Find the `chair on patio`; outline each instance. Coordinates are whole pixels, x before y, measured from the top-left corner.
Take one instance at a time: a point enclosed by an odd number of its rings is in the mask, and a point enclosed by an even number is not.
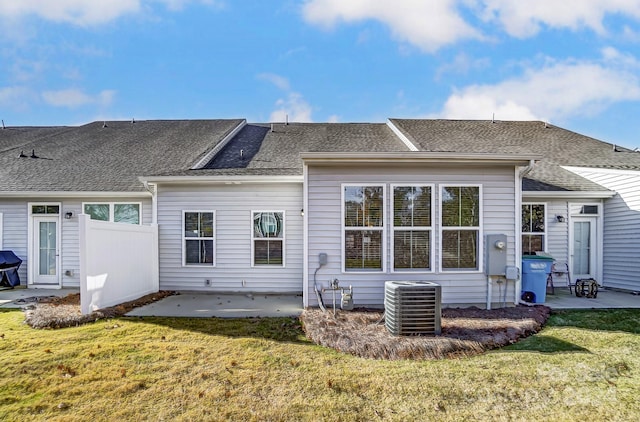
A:
[[[554,281],[564,278],[566,284],[569,289],[570,295],[572,292],[572,287],[569,266],[567,262],[554,262],[551,267],[551,271],[547,278],[547,286],[551,288],[551,294],[554,294]]]

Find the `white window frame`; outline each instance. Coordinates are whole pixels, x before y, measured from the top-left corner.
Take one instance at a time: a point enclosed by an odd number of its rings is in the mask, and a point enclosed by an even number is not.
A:
[[[439,185],[438,193],[439,192],[438,210],[439,214],[439,237],[438,241],[439,249],[439,272],[448,274],[463,273],[467,274],[472,273],[483,273],[483,251],[483,209],[484,205],[483,192],[483,185],[470,183],[443,183]],[[454,188],[456,187],[465,187],[478,188],[479,206],[478,226],[451,226],[443,227],[443,192],[445,188]],[[477,240],[477,254],[476,259],[477,265],[477,269],[469,269],[455,268],[451,269],[443,267],[443,231],[464,230],[477,231],[478,235]]]
[[[109,218],[108,222],[114,222],[115,205],[123,205],[121,204],[130,205],[138,205],[139,209],[139,220],[138,225],[142,225],[143,213],[143,207],[142,202],[130,201],[92,201],[88,202],[82,202],[82,213],[85,214],[85,205],[109,205]],[[100,219],[95,221],[101,221]]]
[[[391,205],[389,215],[389,225],[391,233],[390,248],[390,255],[389,259],[392,273],[432,273],[435,271],[434,266],[434,238],[435,212],[435,202],[436,188],[435,184],[421,183],[398,183],[390,185],[390,193]],[[395,226],[395,187],[427,187],[431,189],[430,206],[430,216],[431,226]],[[395,233],[398,231],[425,231],[429,233],[429,269],[407,268],[395,269]]]
[[[267,210],[251,210],[250,215],[250,221],[251,253],[251,268],[286,268],[286,231],[287,219],[285,210],[275,210],[269,209]],[[254,237],[254,213],[282,213],[282,232],[281,237],[267,238]],[[282,243],[282,265],[272,264],[255,264],[255,241],[261,240],[263,241],[268,239],[275,240],[280,240]]]
[[[525,235],[543,235],[543,251],[547,251],[548,243],[547,244],[548,238],[548,204],[545,202],[540,202],[531,201],[527,202],[521,202],[521,214],[522,212],[522,207],[527,206],[540,205],[544,206],[544,214],[543,218],[544,230],[543,232],[522,232],[522,226],[525,222],[521,220],[520,231],[520,240],[522,243],[521,248],[523,253],[525,247],[524,242],[522,242],[522,237]]]
[[[181,225],[182,251],[182,267],[203,267],[210,268],[216,266],[217,244],[216,239],[217,232],[216,217],[216,212],[213,210],[182,210],[181,213],[182,221]],[[213,237],[187,237],[185,234],[185,213],[213,213]],[[186,244],[187,240],[213,240],[213,252],[212,263],[186,263]]]
[[[387,205],[387,184],[381,183],[371,183],[363,182],[361,183],[345,183],[341,184],[341,243],[342,265],[342,273],[359,274],[378,274],[387,272],[387,220],[388,216]],[[345,226],[345,187],[381,187],[383,196],[382,201],[382,216],[381,220],[382,226],[378,227],[367,228],[368,230],[381,232],[381,270],[365,269],[346,269],[346,253],[345,246],[347,230],[364,230],[365,228],[349,227]]]

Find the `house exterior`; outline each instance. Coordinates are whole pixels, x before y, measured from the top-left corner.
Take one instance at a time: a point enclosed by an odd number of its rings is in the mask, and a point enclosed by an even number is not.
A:
[[[640,154],[541,122],[517,122],[391,119],[385,123],[301,123],[253,124],[236,120],[97,122],[78,127],[10,128],[0,131],[0,247],[14,251],[24,261],[20,275],[28,287],[80,286],[78,213],[97,219],[158,226],[159,284],[161,289],[220,292],[301,293],[304,306],[317,306],[319,293],[335,278],[343,287],[352,286],[355,306],[381,306],[385,280],[427,280],[441,284],[444,306],[467,305],[492,306],[520,301],[520,280],[489,272],[497,236],[505,241],[499,252],[507,267],[520,267],[522,254],[545,251],[570,265],[573,279],[591,277],[608,287],[637,290],[640,284],[634,265],[640,228],[639,206]]]

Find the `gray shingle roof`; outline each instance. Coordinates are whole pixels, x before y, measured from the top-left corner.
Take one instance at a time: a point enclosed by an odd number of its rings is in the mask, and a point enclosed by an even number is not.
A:
[[[0,129],[0,191],[119,191],[128,192],[143,191],[144,187],[137,178],[141,175],[186,170],[243,121],[237,120],[186,120],[164,121],[106,122],[107,127],[103,127],[103,122],[96,122],[77,127],[30,128],[25,127]],[[29,158],[33,149],[39,158]],[[21,150],[28,157],[19,158]]]
[[[557,190],[590,191],[607,190],[603,187],[559,167],[569,166],[640,170],[640,153],[606,143],[571,131],[537,121],[500,121],[392,119],[392,123],[412,142],[423,151],[514,153],[533,153],[540,154],[544,157],[527,176],[524,185],[525,190]]]
[[[138,176],[302,176],[301,152],[406,152],[410,149],[395,135],[388,125],[380,123],[324,123],[248,124],[232,138],[202,169],[190,170],[191,166],[202,159],[223,139],[244,121],[236,120],[190,120],[122,122],[96,122],[77,127],[25,127],[0,129],[0,191],[116,191],[129,192],[144,191]],[[422,151],[463,153],[514,154],[541,154],[544,158],[527,176],[523,184],[525,190],[597,191],[606,189],[560,167],[560,165],[640,170],[640,154],[620,147],[614,150],[613,145],[541,122],[519,122],[452,120],[425,120],[393,119],[392,123]],[[32,149],[39,158],[30,158]],[[21,150],[27,157],[20,158]]]
[[[284,174],[302,174],[302,163],[300,152],[400,152],[409,150],[407,146],[396,136],[386,124],[360,123],[291,123],[289,124],[273,124],[273,131],[268,124],[249,124],[215,157],[204,168],[211,169],[235,168],[237,173],[254,174],[264,172],[280,171]]]

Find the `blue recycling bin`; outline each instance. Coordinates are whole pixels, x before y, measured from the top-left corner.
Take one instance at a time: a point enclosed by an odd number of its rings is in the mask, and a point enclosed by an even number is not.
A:
[[[552,268],[553,258],[546,256],[531,255],[522,258],[522,298],[526,301],[534,303],[544,303],[546,299],[546,292],[547,278]]]

